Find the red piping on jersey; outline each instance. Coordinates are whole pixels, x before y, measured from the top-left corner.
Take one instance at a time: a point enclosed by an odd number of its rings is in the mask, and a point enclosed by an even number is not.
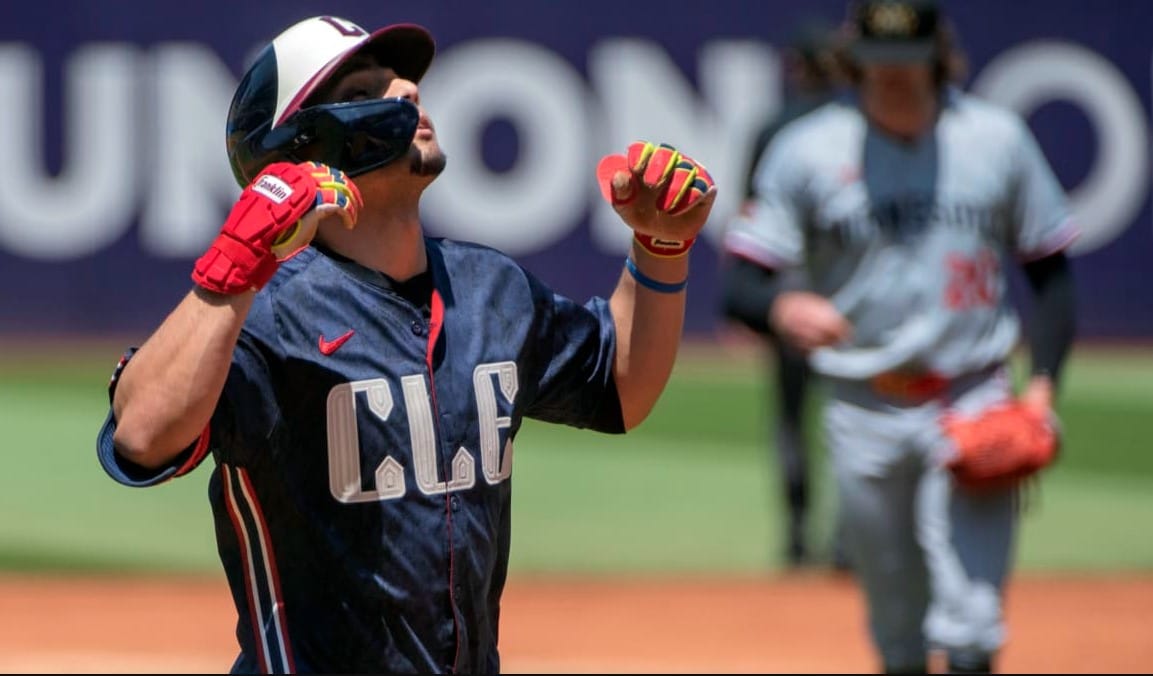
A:
[[[444,307],[442,298],[437,290],[433,288],[430,304],[429,335],[426,354],[426,364],[429,370],[430,384],[433,376],[433,358],[435,347],[439,337],[443,323]],[[432,395],[435,405],[435,389],[432,389]]]
[[[436,400],[433,359],[436,346],[443,326],[444,308],[443,300],[438,291],[434,288],[431,295],[430,304],[429,330],[426,352],[426,364],[429,376],[430,394],[434,418],[439,421],[439,411]],[[460,628],[457,621],[455,592],[453,583],[454,577],[454,562],[452,532],[451,497],[446,486],[445,497],[445,505],[449,558],[449,593],[453,611],[454,635],[456,639],[456,649],[454,657],[453,672],[457,672],[460,652]],[[451,466],[445,472],[446,483],[451,476]]]

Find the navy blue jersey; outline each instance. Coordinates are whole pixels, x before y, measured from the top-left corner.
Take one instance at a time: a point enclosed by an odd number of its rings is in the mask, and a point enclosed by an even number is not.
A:
[[[210,453],[216,459],[209,490],[220,556],[238,612],[237,636],[242,650],[233,671],[497,672],[499,602],[505,582],[509,552],[512,445],[524,417],[614,433],[625,431],[612,374],[616,337],[607,302],[597,297],[583,306],[554,293],[506,255],[485,247],[430,238],[426,240],[433,291],[424,307],[405,298],[381,275],[312,246],[286,263],[256,299],[236,347],[231,371],[210,425],[199,440],[162,471],[144,471],[114,454],[111,440],[115,422],[111,414],[99,436],[99,457],[110,477],[131,486],[151,485],[190,472]]]

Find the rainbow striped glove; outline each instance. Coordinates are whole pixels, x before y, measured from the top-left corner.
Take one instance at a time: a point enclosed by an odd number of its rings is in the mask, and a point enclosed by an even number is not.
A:
[[[665,257],[677,257],[687,253],[706,220],[716,193],[715,183],[707,170],[700,164],[669,145],[640,141],[630,144],[626,155],[609,155],[602,158],[596,171],[602,195],[634,230],[636,239],[650,253]]]

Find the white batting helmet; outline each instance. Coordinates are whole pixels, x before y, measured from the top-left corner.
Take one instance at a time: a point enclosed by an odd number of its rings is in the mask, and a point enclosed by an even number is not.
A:
[[[240,82],[232,100],[227,119],[226,145],[233,172],[240,186],[247,185],[264,166],[277,161],[317,160],[336,167],[351,176],[369,171],[404,155],[415,133],[420,114],[412,103],[398,98],[380,99],[303,107],[305,103],[343,63],[355,54],[369,54],[404,78],[418,83],[430,65],[435,52],[435,43],[426,28],[412,24],[391,25],[370,33],[351,21],[333,16],[317,16],[298,22],[278,35],[261,51]]]

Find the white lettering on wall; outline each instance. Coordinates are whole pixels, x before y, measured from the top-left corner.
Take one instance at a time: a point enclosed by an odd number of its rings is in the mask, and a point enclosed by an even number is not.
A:
[[[1149,164],[1148,131],[1142,106],[1131,85],[1115,66],[1095,52],[1070,43],[1045,41],[1023,44],[1002,54],[985,68],[973,86],[974,92],[1026,116],[1050,101],[1067,101],[1077,106],[1089,119],[1097,138],[1097,156],[1091,169],[1081,184],[1069,190],[1070,205],[1083,233],[1070,249],[1073,254],[1082,254],[1097,249],[1114,240],[1130,225],[1147,198]]]
[[[5,150],[7,170],[0,184],[0,248],[30,259],[69,260],[93,255],[118,239],[129,229],[138,209],[141,183],[147,178],[140,170],[135,151],[141,133],[140,120],[136,119],[138,51],[126,44],[92,44],[77,50],[65,64],[63,95],[64,147],[61,171],[49,177],[43,161],[45,144],[42,61],[31,47],[17,43],[0,43],[0,103],[5,111],[0,117],[0,147]]]
[[[631,234],[599,196],[594,177],[594,165],[602,154],[624,151],[633,139],[673,143],[707,166],[721,189],[704,236],[714,242],[739,204],[750,141],[767,116],[780,108],[781,63],[769,44],[745,40],[717,40],[703,44],[696,58],[696,82],[656,41],[630,37],[605,40],[589,48],[587,82],[575,66],[547,47],[522,40],[480,39],[460,44],[440,55],[422,86],[422,97],[449,157],[449,170],[428,190],[425,215],[431,231],[497,246],[513,255],[535,254],[556,245],[588,219],[592,241],[607,254],[623,253]],[[0,43],[0,144],[8,153],[10,172],[0,184],[0,250],[30,259],[63,261],[95,255],[126,235],[137,220],[141,249],[153,256],[194,258],[214,236],[238,191],[226,162],[224,137],[225,115],[237,79],[208,47],[194,43],[161,43],[146,51],[124,43],[95,43],[78,48],[64,63],[62,75],[62,169],[53,176],[44,167],[44,147],[53,142],[44,129],[44,80],[59,75],[45,72],[35,47],[21,43]],[[1080,254],[1110,243],[1129,225],[1148,197],[1149,136],[1142,105],[1130,82],[1099,54],[1065,42],[1027,43],[1001,54],[976,79],[975,91],[1024,115],[1053,100],[1067,101],[1086,113],[1097,135],[1097,156],[1087,178],[1069,193],[1085,233],[1074,249]],[[517,162],[506,171],[493,171],[482,158],[482,130],[497,117],[509,120],[519,136]]]
[[[449,168],[430,189],[424,211],[444,235],[486,243],[514,256],[545,249],[573,229],[584,212],[594,159],[587,142],[592,95],[569,63],[541,46],[515,40],[483,40],[460,46],[442,57],[421,85],[423,102],[434,122],[441,145],[449,157]],[[519,158],[508,172],[492,172],[482,157],[481,137],[485,124],[500,116],[510,119],[519,134]]]
[[[202,45],[191,43],[168,43],[157,48],[145,74],[150,100],[155,101],[153,131],[155,141],[140,149],[151,178],[145,198],[140,223],[140,237],[144,249],[161,256],[178,257],[194,255],[207,247],[223,220],[221,205],[235,201],[241,190],[233,177],[226,154],[225,125],[228,110],[237,81],[215,53]]]

